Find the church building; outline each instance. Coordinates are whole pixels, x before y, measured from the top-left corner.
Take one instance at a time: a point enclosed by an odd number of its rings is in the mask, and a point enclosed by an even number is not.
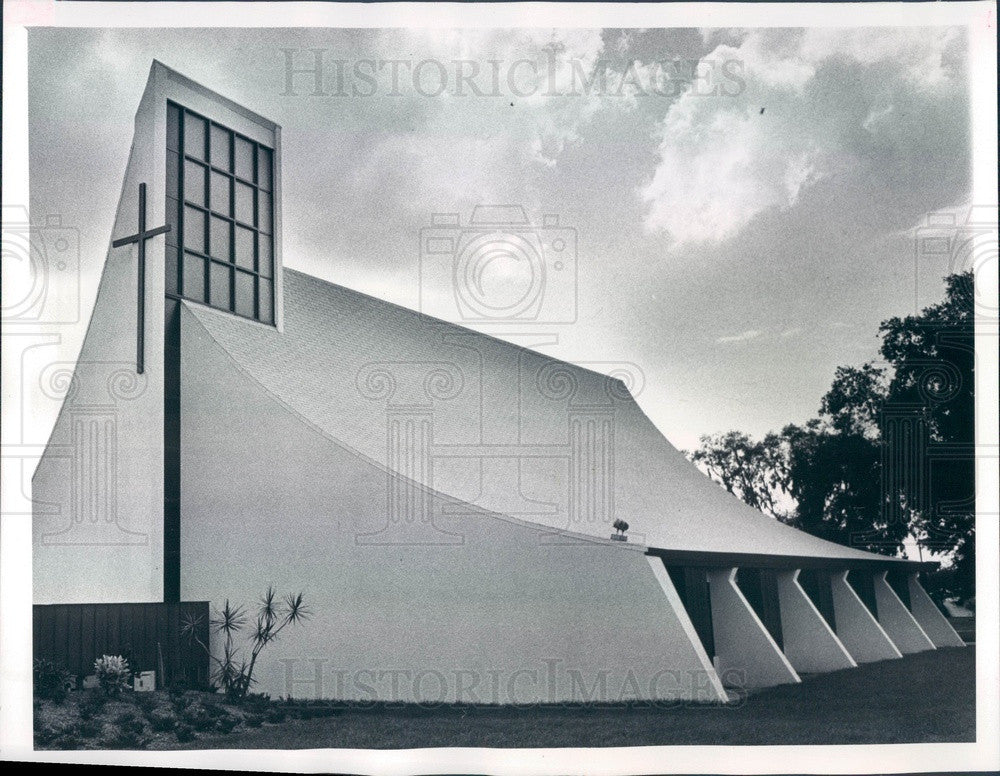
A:
[[[36,609],[55,604],[237,603],[252,608],[267,585],[304,595],[313,617],[263,650],[256,690],[274,695],[370,700],[530,703],[575,700],[727,700],[727,690],[801,682],[801,676],[963,643],[919,584],[920,564],[845,547],[802,533],[747,506],[699,472],[645,416],[624,382],[283,267],[281,129],[273,122],[154,61],[136,114],[134,135],[99,290],[80,356],[71,373],[42,375],[61,388],[61,411],[33,481],[33,592]],[[504,220],[480,207],[467,228],[482,236],[502,232]],[[458,233],[436,246],[445,253],[480,249]]]

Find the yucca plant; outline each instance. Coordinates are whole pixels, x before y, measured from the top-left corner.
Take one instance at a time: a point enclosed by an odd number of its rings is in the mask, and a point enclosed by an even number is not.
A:
[[[242,606],[233,606],[227,598],[222,609],[217,611],[210,621],[211,629],[222,636],[224,640],[221,657],[213,655],[209,647],[197,635],[201,620],[198,616],[187,615],[182,624],[182,632],[192,641],[200,645],[215,666],[215,679],[229,697],[240,700],[244,699],[255,681],[253,675],[259,655],[267,645],[275,641],[284,628],[304,623],[312,615],[304,602],[304,593],[288,594],[280,599],[273,585],[269,585],[261,599],[247,643],[241,648],[236,641],[248,622],[248,615]],[[249,659],[243,656],[249,650]]]

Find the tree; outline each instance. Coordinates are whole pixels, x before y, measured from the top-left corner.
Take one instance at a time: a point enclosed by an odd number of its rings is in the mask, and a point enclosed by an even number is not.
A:
[[[886,554],[903,554],[905,540],[913,535],[923,548],[951,557],[946,593],[967,600],[974,595],[974,291],[972,272],[947,277],[945,300],[911,316],[889,318],[879,326],[884,367],[870,363],[837,368],[830,390],[821,399],[818,417],[800,425],[790,425],[757,441],[736,430],[702,437],[699,449],[690,456],[706,473],[746,503],[822,538]],[[900,474],[894,462],[906,459],[909,467]],[[894,424],[905,420],[905,433],[896,434]]]
[[[916,510],[919,543],[928,550],[951,556],[953,570],[948,593],[967,600],[975,595],[975,534],[974,453],[975,437],[974,372],[975,361],[974,276],[969,272],[946,277],[945,301],[923,309],[919,315],[891,318],[880,325],[882,340],[881,354],[895,368],[886,398],[886,407],[910,407],[926,429],[927,443],[923,452],[921,477],[909,483],[902,496]]]
[[[779,505],[783,495],[787,493],[783,451],[779,448],[782,440],[776,435],[770,434],[760,441],[755,441],[748,435],[741,432],[730,432],[701,436],[701,446],[688,457],[712,478],[741,500],[767,514],[782,519],[786,517]]]
[[[214,655],[209,646],[197,637],[199,625],[204,621],[198,616],[187,616],[182,624],[182,632],[201,647],[215,665],[215,677],[228,696],[240,700],[244,699],[255,682],[254,672],[259,655],[267,645],[274,642],[286,627],[302,624],[312,615],[304,602],[303,593],[289,594],[279,601],[274,586],[268,586],[260,601],[255,621],[248,637],[249,660],[242,656],[240,648],[235,643],[236,636],[247,626],[247,615],[242,606],[232,606],[227,598],[223,607],[211,620],[212,629],[223,638],[222,658]]]

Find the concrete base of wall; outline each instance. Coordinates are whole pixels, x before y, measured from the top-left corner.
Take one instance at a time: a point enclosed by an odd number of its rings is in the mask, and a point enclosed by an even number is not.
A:
[[[801,672],[825,672],[858,666],[854,660],[799,584],[798,577],[800,573],[798,569],[777,573],[777,580],[784,654],[795,669]]]
[[[910,612],[886,580],[887,571],[875,573],[873,579],[879,623],[903,655],[935,649],[934,645]]]
[[[739,589],[735,580],[737,568],[708,571],[716,656],[716,668],[724,685],[752,688],[764,687],[801,681],[793,666],[779,648]]]
[[[920,584],[917,573],[908,576],[908,587],[910,599],[910,611],[914,618],[936,647],[966,646],[964,642]]]
[[[855,661],[865,663],[902,657],[899,650],[847,581],[847,571],[832,573],[830,577],[837,633],[838,637]]]

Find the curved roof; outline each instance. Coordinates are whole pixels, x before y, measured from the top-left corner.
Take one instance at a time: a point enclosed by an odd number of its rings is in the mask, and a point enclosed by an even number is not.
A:
[[[457,501],[549,527],[607,539],[617,517],[629,522],[629,543],[674,553],[779,556],[853,563],[901,561],[832,543],[785,525],[742,503],[699,471],[657,429],[618,380],[286,268],[283,332],[198,305],[187,305],[195,317],[241,368],[284,404],[344,446]]]

